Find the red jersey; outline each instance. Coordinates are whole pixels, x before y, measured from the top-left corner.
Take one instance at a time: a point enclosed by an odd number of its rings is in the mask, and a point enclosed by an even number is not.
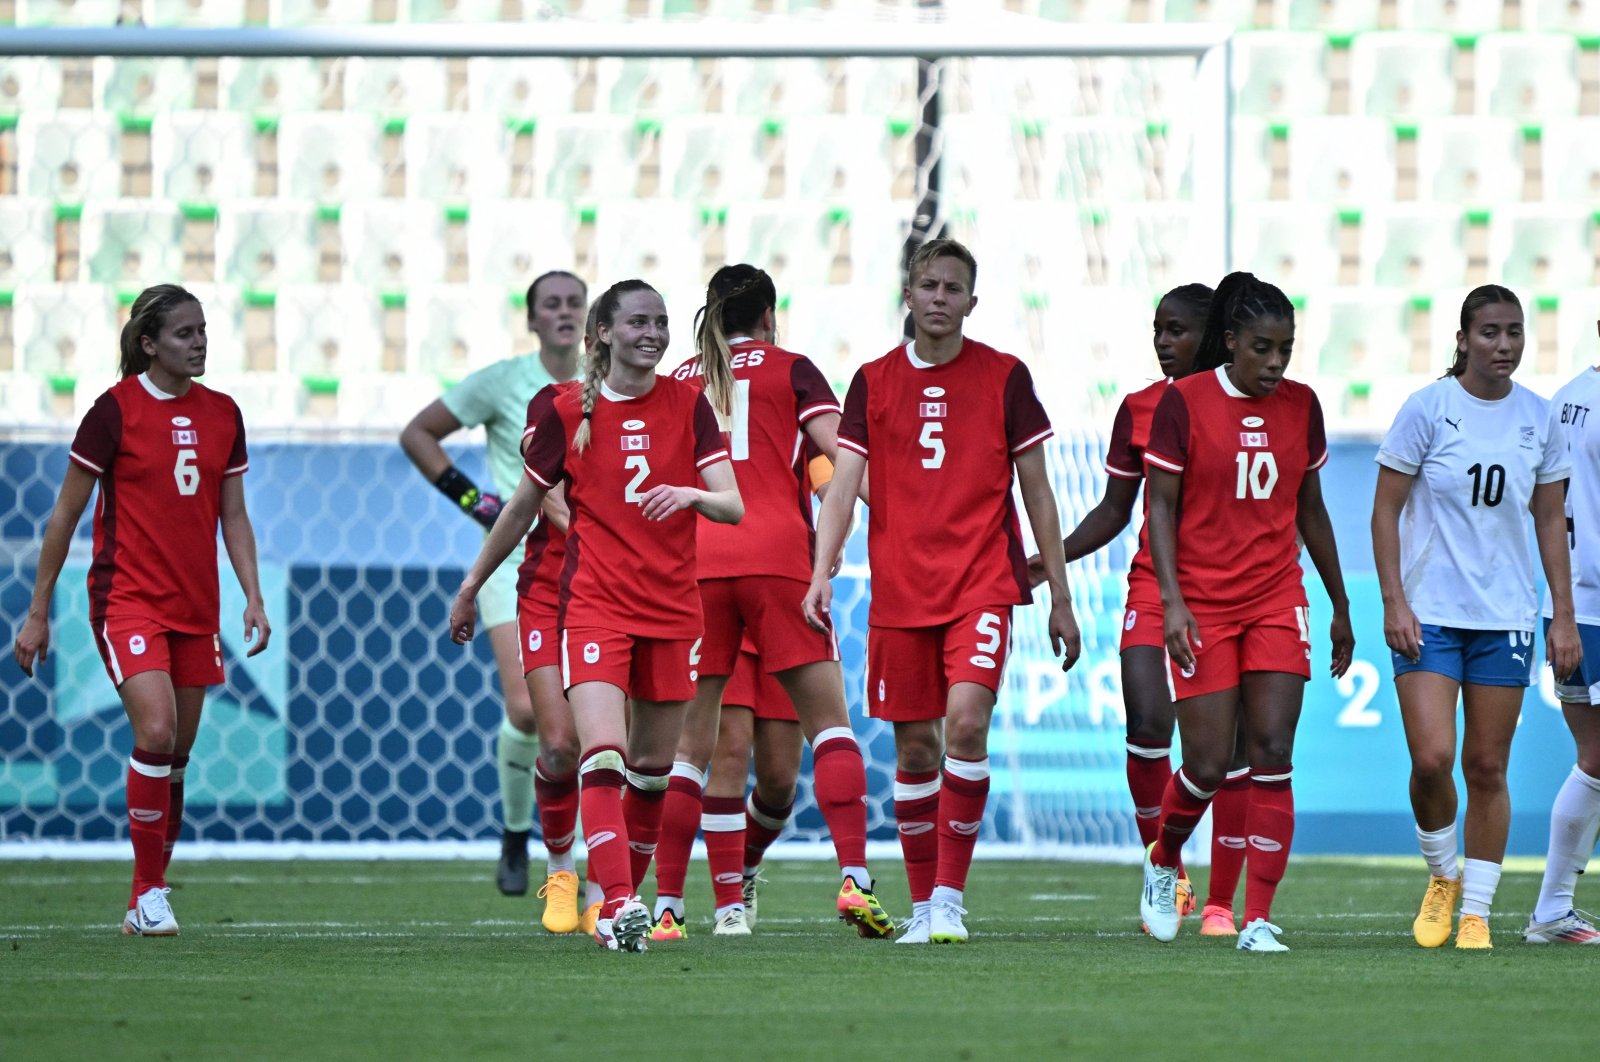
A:
[[[1151,423],[1155,409],[1172,381],[1163,378],[1140,390],[1125,396],[1116,414],[1104,467],[1108,475],[1121,479],[1142,480],[1144,476],[1144,454],[1149,439]],[[1144,522],[1140,527],[1137,550],[1130,565],[1127,602],[1145,607],[1159,607],[1160,595],[1148,547],[1148,523],[1149,501],[1147,491],[1143,497]]]
[[[183,396],[167,396],[142,376],[125,378],[101,395],[82,421],[71,447],[70,459],[99,478],[99,494],[94,516],[94,554],[88,578],[91,620],[98,629],[108,616],[144,618],[179,633],[210,634],[219,630],[219,596],[217,548],[222,480],[248,470],[245,433],[241,412],[231,398],[195,382]]]
[[[566,548],[566,535],[541,513],[525,538],[525,557],[518,569],[517,592],[520,597],[534,604],[538,613],[549,618],[549,624],[554,626],[557,609],[559,574],[564,563]],[[581,389],[580,381],[568,381],[544,386],[529,402],[521,445],[525,455],[539,420],[553,404],[557,395],[567,391]]]
[[[1298,491],[1306,475],[1327,461],[1323,416],[1315,393],[1303,384],[1284,379],[1270,396],[1251,397],[1236,389],[1221,368],[1180,380],[1166,390],[1155,412],[1145,456],[1148,466],[1183,475],[1177,529],[1177,575],[1185,603],[1198,618],[1220,621],[1242,620],[1307,604],[1300,567],[1296,520]]]
[[[808,358],[768,344],[743,339],[732,346],[736,402],[728,443],[747,513],[739,525],[725,525],[701,517],[698,521],[699,577],[709,579],[748,576],[784,576],[808,583],[812,567],[814,532],[803,425],[814,416],[842,411],[825,377]],[[677,368],[675,378],[705,386],[698,357]]]
[[[916,359],[911,343],[897,347],[857,371],[845,402],[838,443],[869,459],[871,504],[869,508],[870,624],[882,627],[922,627],[946,624],[978,608],[1031,602],[1026,560],[1012,489],[1014,457],[1054,434],[1023,361],[968,338],[956,358],[939,366]]]
[[[581,389],[566,390],[543,412],[526,450],[526,472],[545,489],[564,481],[571,516],[558,592],[558,624],[561,628],[595,627],[647,638],[681,640],[701,637],[703,625],[697,581],[695,511],[684,509],[659,522],[646,520],[639,503],[643,494],[656,484],[693,485],[700,470],[729,457],[712,408],[697,387],[660,375],[648,395],[630,399],[606,390],[596,401],[592,416],[590,445],[580,453],[570,443],[583,418]]]

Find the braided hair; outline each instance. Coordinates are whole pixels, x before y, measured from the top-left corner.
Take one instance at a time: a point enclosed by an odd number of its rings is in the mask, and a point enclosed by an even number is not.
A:
[[[152,358],[143,348],[142,340],[147,337],[154,341],[158,338],[169,314],[180,304],[200,301],[191,292],[175,284],[161,284],[142,290],[132,305],[129,319],[120,333],[120,374],[122,378],[140,375],[149,369]]]
[[[732,416],[735,391],[729,334],[753,331],[766,311],[775,309],[777,300],[775,284],[764,270],[749,264],[739,264],[720,267],[709,281],[704,305],[696,317],[696,346],[705,383],[705,392],[714,409],[725,418]]]
[[[1479,310],[1489,304],[1508,303],[1521,309],[1520,299],[1510,289],[1496,284],[1486,284],[1475,288],[1466,295],[1460,310],[1460,330],[1463,335],[1469,332],[1474,318]],[[1441,378],[1461,376],[1465,372],[1468,357],[1464,339],[1458,339],[1452,362]]]
[[[1231,361],[1225,337],[1229,331],[1237,335],[1245,324],[1267,318],[1279,318],[1293,324],[1294,308],[1282,291],[1273,284],[1262,281],[1249,272],[1234,272],[1225,277],[1217,286],[1206,313],[1204,330],[1197,348],[1193,370],[1195,374],[1215,369]]]
[[[623,295],[638,291],[656,292],[653,287],[641,279],[631,279],[616,283],[606,290],[595,303],[591,311],[597,329],[593,346],[585,355],[581,390],[583,419],[574,435],[572,444],[575,451],[581,452],[586,449],[591,439],[593,412],[601,390],[601,385],[610,372],[612,361],[610,344],[598,337],[598,325],[610,327],[613,323]]]

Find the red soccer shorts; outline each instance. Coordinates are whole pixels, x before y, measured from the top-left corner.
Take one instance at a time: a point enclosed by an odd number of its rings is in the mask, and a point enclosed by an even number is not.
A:
[[[869,627],[867,713],[870,717],[892,721],[917,721],[941,719],[946,715],[949,688],[959,682],[974,682],[998,693],[1009,648],[1011,605],[976,610],[946,625],[920,628]]]
[[[1153,604],[1137,603],[1129,601],[1125,612],[1119,652],[1138,646],[1148,646],[1165,650],[1163,611],[1159,603]]]
[[[701,580],[700,587],[705,629],[700,670],[707,675],[732,675],[738,658],[742,631],[748,631],[765,670],[771,674],[810,663],[840,659],[833,631],[824,634],[815,630],[805,620],[801,605],[809,585],[796,579],[774,576],[746,576],[735,578]]]
[[[1246,620],[1220,623],[1197,620],[1203,645],[1195,650],[1195,666],[1187,675],[1169,658],[1173,700],[1177,701],[1238,687],[1242,673],[1256,671],[1288,673],[1310,679],[1309,609],[1304,606],[1298,606]]]
[[[756,719],[778,720],[792,722],[799,721],[792,702],[783,686],[770,674],[761,670],[759,658],[750,652],[741,654],[722,696],[722,706],[727,707],[743,707],[752,709]]]
[[[549,609],[536,606],[527,599],[519,596],[518,607],[519,648],[524,676],[540,667],[560,665],[559,638],[554,614]]]
[[[618,687],[628,696],[638,701],[655,702],[688,701],[694,697],[698,675],[695,660],[697,641],[642,638],[598,628],[569,628],[561,632],[561,661],[564,690],[591,681],[606,682]]]
[[[170,631],[151,621],[137,618],[107,618],[95,632],[95,640],[113,684],[119,688],[128,677],[148,671],[168,672],[175,688],[219,685],[225,681],[219,634],[192,634]]]

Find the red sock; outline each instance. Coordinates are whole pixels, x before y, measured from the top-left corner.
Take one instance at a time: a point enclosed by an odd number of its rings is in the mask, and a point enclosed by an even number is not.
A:
[[[1294,806],[1291,780],[1292,766],[1251,771],[1251,790],[1246,832],[1250,849],[1247,867],[1246,898],[1244,924],[1259,919],[1270,921],[1271,907],[1277,886],[1284,876],[1294,833]]]
[[[600,886],[605,898],[601,916],[610,918],[619,906],[633,896],[627,827],[623,812],[622,792],[625,784],[621,750],[613,746],[602,746],[585,753],[579,772],[581,813],[588,855],[588,873]]]
[[[671,767],[655,768],[629,768],[626,775],[627,791],[623,803],[623,810],[627,827],[631,857],[631,871],[634,893],[639,891],[655,854],[661,831],[663,808]]]
[[[165,837],[163,870],[170,866],[173,851],[180,835],[183,819],[185,770],[189,760],[188,755],[174,756],[169,777],[169,804]]]
[[[1214,792],[1198,791],[1181,768],[1173,774],[1163,798],[1160,831],[1151,856],[1153,865],[1165,867],[1177,867],[1181,865],[1181,849],[1204,814],[1214,796]]]
[[[863,759],[854,736],[847,732],[832,736],[833,731],[824,731],[813,747],[814,793],[822,815],[829,829],[840,867],[866,867],[867,814],[864,799],[867,791]]]
[[[896,771],[894,811],[904,858],[911,899],[914,903],[929,900],[935,884],[936,868],[939,852],[939,838],[936,830],[940,801],[940,773]]]
[[[745,801],[738,797],[706,797],[700,823],[704,836],[716,907],[720,909],[743,902],[742,884],[743,878],[741,861],[745,851],[746,812]]]
[[[547,773],[542,760],[535,760],[534,781],[540,825],[547,851],[555,856],[570,852],[575,839],[579,800],[578,776],[576,771],[562,777],[553,777]]]
[[[936,886],[964,890],[990,787],[988,760],[969,761],[946,756],[938,807],[938,849]]]
[[[1146,847],[1157,839],[1163,797],[1171,778],[1170,745],[1152,746],[1130,739],[1126,743],[1127,754],[1126,771],[1129,789],[1135,807],[1136,821],[1142,847]]]
[[[793,797],[780,808],[762,800],[758,792],[752,790],[744,806],[743,847],[743,871],[752,872],[759,867],[768,848],[779,837],[790,821],[793,807]]]
[[[1250,805],[1251,784],[1248,769],[1230,773],[1212,803],[1213,829],[1211,866],[1206,904],[1224,907],[1231,911],[1239,879],[1246,861],[1246,820]]]
[[[164,886],[165,848],[171,791],[170,776],[173,754],[151,752],[135,747],[130,758],[126,784],[126,803],[128,811],[129,835],[134,853],[133,890],[129,905],[131,909],[139,896],[150,888]]]
[[[656,895],[683,898],[686,876],[694,838],[701,825],[702,801],[702,776],[698,769],[687,763],[675,763],[662,801],[660,839],[656,852]]]

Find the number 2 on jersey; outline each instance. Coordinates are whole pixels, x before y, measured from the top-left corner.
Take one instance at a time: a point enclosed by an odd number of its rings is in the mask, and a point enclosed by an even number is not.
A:
[[[180,496],[194,496],[199,488],[200,472],[196,466],[197,452],[193,449],[178,450],[173,473]]]
[[[643,495],[638,489],[650,473],[647,457],[643,455],[634,455],[625,459],[624,467],[636,470],[634,475],[625,488],[625,501],[637,503],[643,501]]]

